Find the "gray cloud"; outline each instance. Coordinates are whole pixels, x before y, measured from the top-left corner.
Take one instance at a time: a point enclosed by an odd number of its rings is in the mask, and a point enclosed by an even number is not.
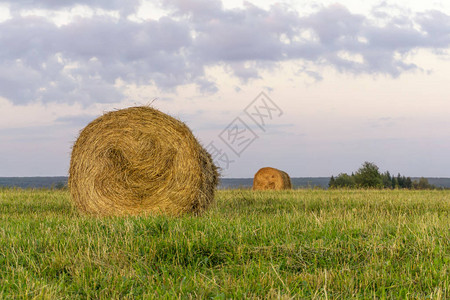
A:
[[[13,14],[21,10],[28,9],[40,9],[55,10],[66,9],[74,7],[78,5],[83,5],[88,6],[92,8],[100,8],[105,10],[114,11],[118,11],[124,15],[128,15],[134,13],[141,3],[141,0],[129,0],[125,1],[119,0],[15,0],[11,1],[2,1],[5,2],[9,2],[11,10]]]
[[[220,1],[206,1],[201,0],[191,1],[169,0],[163,2],[173,10],[174,15],[183,16],[189,21],[197,36],[192,45],[194,55],[201,57],[205,64],[227,63],[237,76],[245,81],[252,78],[259,78],[259,70],[270,63],[297,59],[301,59],[322,65],[330,65],[340,71],[358,74],[386,74],[396,77],[406,71],[420,68],[414,64],[406,63],[400,56],[420,48],[428,48],[433,50],[447,48],[450,44],[450,16],[436,11],[430,11],[412,16],[405,8],[404,15],[395,15],[381,14],[382,6],[378,6],[374,14],[378,13],[387,25],[379,25],[367,16],[352,13],[344,6],[337,4],[322,8],[308,16],[300,17],[297,12],[282,5],[273,5],[269,10],[264,10],[248,3],[244,9],[226,10],[222,8]],[[251,70],[243,68],[243,62],[256,61],[260,62],[259,67]],[[363,61],[354,60],[342,56],[342,52],[351,56],[359,56]],[[302,34],[308,31],[314,36],[306,37]],[[317,78],[321,78],[321,74],[315,73]]]
[[[201,79],[203,75],[202,67],[190,63],[183,52],[191,42],[188,26],[183,22],[166,18],[141,24],[125,20],[115,21],[109,18],[99,17],[77,21],[66,26],[59,27],[41,18],[31,17],[17,18],[0,23],[0,44],[8,46],[0,48],[0,95],[20,103],[38,99],[66,101],[91,102],[111,102],[119,100],[122,96],[121,91],[114,86],[117,79],[138,84],[156,83],[161,88],[169,89],[188,82],[190,78]]]
[[[319,38],[321,45],[333,48],[340,47],[355,47],[358,43],[356,39],[364,27],[365,17],[361,15],[353,14],[350,12],[343,6],[336,4],[325,8],[309,16],[299,19],[300,26],[313,29]]]
[[[207,66],[222,65],[244,83],[256,78],[261,78],[260,70],[273,68],[280,62],[300,59],[308,63],[308,69],[299,69],[299,73],[305,72],[317,80],[323,79],[319,70],[314,70],[311,66],[323,65],[330,66],[341,72],[360,74],[386,74],[395,77],[407,71],[422,68],[403,60],[405,55],[418,49],[430,49],[437,52],[446,50],[450,44],[450,16],[437,11],[429,11],[412,15],[406,11],[393,16],[382,12],[378,6],[372,14],[384,22],[377,22],[371,17],[351,13],[345,6],[335,5],[320,8],[309,16],[302,16],[288,7],[280,4],[265,10],[248,3],[241,9],[225,9],[220,0],[161,0],[161,6],[169,12],[158,20],[150,20],[140,23],[131,21],[123,16],[118,19],[96,15],[91,18],[80,18],[67,25],[59,27],[43,17],[25,17],[15,14],[12,19],[0,23],[0,95],[16,103],[24,103],[36,100],[85,103],[98,102],[116,102],[123,98],[123,91],[115,85],[118,80],[139,85],[154,84],[164,90],[173,90],[179,85],[194,83],[202,93],[213,93],[218,91],[217,84],[206,77],[204,71]],[[94,8],[133,12],[141,1],[91,1],[69,1],[10,1],[12,9],[18,11],[31,8],[64,9],[79,4],[88,5]]]

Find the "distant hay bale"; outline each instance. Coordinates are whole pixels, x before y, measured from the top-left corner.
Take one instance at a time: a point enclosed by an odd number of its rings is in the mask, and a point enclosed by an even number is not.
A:
[[[189,212],[198,213],[204,211],[213,200],[216,186],[218,182],[218,173],[209,153],[201,146],[185,124],[151,107],[132,107],[107,113],[88,124],[81,132],[73,147],[69,172],[69,186],[72,198],[76,206],[83,212],[95,215],[112,215],[165,214],[177,216]]]
[[[274,168],[268,167],[264,167],[266,168],[262,168],[255,174],[253,182],[253,190],[276,190],[291,189],[292,187],[291,181],[289,175],[285,172]]]

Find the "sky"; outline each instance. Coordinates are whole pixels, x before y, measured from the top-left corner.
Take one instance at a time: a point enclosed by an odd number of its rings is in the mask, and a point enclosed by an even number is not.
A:
[[[0,0],[0,176],[67,176],[71,149],[81,129],[105,112],[137,105],[149,105],[185,122],[221,168],[223,177],[252,177],[259,168],[269,166],[284,170],[292,177],[316,177],[356,171],[365,161],[373,162],[383,171],[409,176],[450,177],[450,3],[446,1],[397,0],[279,1],[163,0],[158,1],[80,0],[54,1]]]

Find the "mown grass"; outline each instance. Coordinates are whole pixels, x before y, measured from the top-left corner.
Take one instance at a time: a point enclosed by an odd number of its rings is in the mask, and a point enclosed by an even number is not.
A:
[[[80,215],[70,204],[68,191],[0,189],[0,298],[76,299],[145,298],[327,298],[331,299],[364,298],[414,298],[445,299],[450,297],[450,217],[450,191],[356,190],[301,190],[278,192],[254,192],[242,190],[219,191],[215,203],[207,213],[200,217],[186,216],[181,218],[159,217],[122,217],[96,218]]]

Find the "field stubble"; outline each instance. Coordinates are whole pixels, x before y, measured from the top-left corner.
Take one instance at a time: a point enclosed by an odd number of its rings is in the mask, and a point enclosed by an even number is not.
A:
[[[0,189],[0,298],[42,298],[46,299],[83,298],[206,298],[318,298],[345,299],[350,297],[369,298],[422,298],[445,299],[450,297],[449,267],[450,263],[450,191],[358,190],[298,190],[274,192],[254,192],[246,190],[220,190],[210,210],[200,217],[188,215],[178,218],[157,216],[96,218],[80,215],[70,203],[68,191]]]

